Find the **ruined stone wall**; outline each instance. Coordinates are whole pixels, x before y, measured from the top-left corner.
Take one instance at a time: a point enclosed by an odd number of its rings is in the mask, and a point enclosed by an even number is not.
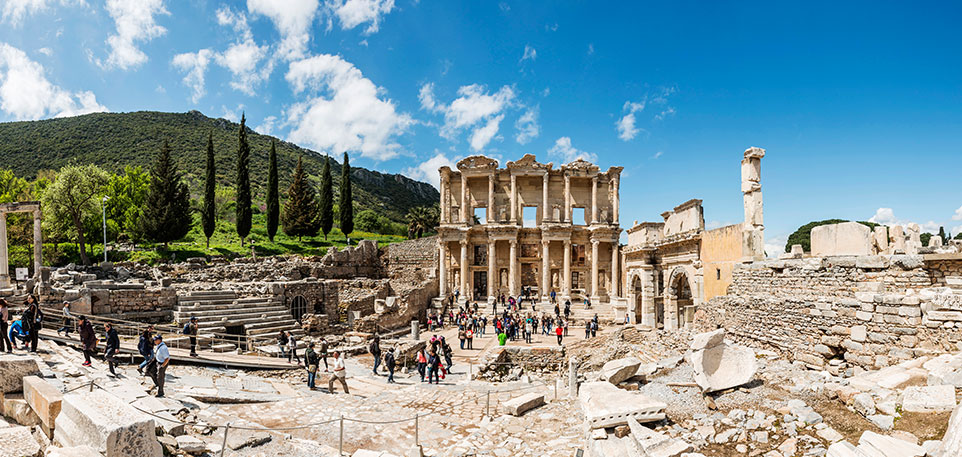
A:
[[[741,262],[742,252],[742,224],[736,224],[702,232],[699,258],[703,265],[704,287],[704,300],[725,294],[732,280],[732,273],[735,264]]]
[[[435,277],[438,263],[438,240],[436,235],[419,239],[410,240],[389,245],[384,248],[381,259],[388,278],[419,282],[430,277]]]
[[[491,381],[505,381],[516,380],[522,374],[536,375],[546,373],[557,373],[568,368],[565,348],[556,346],[530,347],[499,346],[491,349],[481,356],[478,369],[478,377]]]
[[[102,315],[131,314],[139,315],[154,314],[159,316],[172,313],[177,301],[176,290],[170,287],[148,287],[144,284],[124,284],[109,288],[94,288],[82,287],[74,289],[52,288],[40,298],[43,302],[57,304],[67,300],[72,302],[71,311],[75,314]]]
[[[701,307],[694,325],[702,329],[720,326],[727,328],[732,338],[745,343],[771,347],[815,367],[838,367],[838,362],[828,363],[833,358],[866,368],[887,366],[920,355],[955,350],[962,337],[962,293],[932,279],[938,277],[947,278],[950,284],[962,265],[962,257],[927,262],[922,256],[888,256],[834,257],[759,262],[735,267],[728,295],[714,298]]]

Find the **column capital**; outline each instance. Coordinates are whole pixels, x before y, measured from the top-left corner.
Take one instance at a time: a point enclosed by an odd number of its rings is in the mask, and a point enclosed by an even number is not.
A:
[[[547,247],[550,245],[550,241],[552,240],[542,239],[542,245],[543,247]]]
[[[596,239],[592,239],[591,242],[593,247],[596,248],[600,244],[600,240]]]
[[[463,239],[461,240],[459,240],[459,242],[462,247],[466,247],[468,243],[468,241]]]
[[[592,179],[593,183],[597,183],[599,180],[598,174],[591,177],[593,178]]]
[[[572,243],[570,239],[564,239],[563,242],[565,247],[570,247]]]

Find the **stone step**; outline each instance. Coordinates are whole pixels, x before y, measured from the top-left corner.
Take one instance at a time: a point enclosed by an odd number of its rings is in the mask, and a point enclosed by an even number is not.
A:
[[[178,299],[178,306],[199,306],[222,305],[232,305],[236,302],[236,298],[222,298],[224,299],[207,300],[185,299]]]
[[[292,332],[292,334],[300,336],[304,334],[302,329],[296,325],[292,326],[278,325],[279,326],[256,328],[247,330],[247,335],[254,337],[267,337],[276,336],[280,330],[287,330]]]
[[[199,319],[211,316],[234,316],[240,314],[270,313],[280,311],[285,312],[289,311],[286,307],[272,306],[255,307],[221,310],[209,310],[177,309],[173,314],[176,321],[184,321],[193,315]]]
[[[206,291],[191,291],[187,292],[182,296],[191,297],[199,297],[222,296],[226,296],[228,295],[236,297],[237,293],[231,290],[210,290]]]
[[[229,310],[268,306],[283,306],[283,304],[266,301],[262,301],[260,302],[254,302],[238,303],[234,302],[224,303],[201,303],[179,304],[177,307],[178,310],[194,310],[198,311],[213,310]]]
[[[245,327],[252,325],[257,325],[261,324],[268,325],[275,323],[285,323],[292,318],[285,312],[281,314],[268,315],[266,318],[259,314],[255,316],[224,316],[224,319],[209,319],[205,321],[198,321],[200,328],[204,328],[204,324],[222,326],[237,326],[244,325]]]

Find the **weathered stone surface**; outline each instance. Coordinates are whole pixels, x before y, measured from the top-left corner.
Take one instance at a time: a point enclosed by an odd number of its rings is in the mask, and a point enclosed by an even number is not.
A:
[[[951,411],[956,407],[955,394],[955,387],[948,385],[940,386],[911,386],[905,389],[902,400],[902,410],[910,412],[934,412]]]
[[[605,363],[601,370],[601,378],[611,383],[616,385],[634,376],[641,364],[639,359],[632,357],[617,359]]]
[[[266,432],[254,432],[238,430],[229,434],[228,433],[227,447],[233,450],[238,450],[247,447],[255,447],[271,441],[272,438],[270,434]]]
[[[628,418],[634,418],[639,422],[659,421],[665,418],[664,410],[667,406],[665,403],[642,394],[622,390],[607,382],[588,382],[581,385],[579,393],[579,401],[591,429],[611,427],[627,424]]]
[[[41,420],[25,400],[21,394],[5,394],[2,401],[3,405],[2,411],[3,415],[12,419],[18,424],[24,426],[33,426],[41,424]]]
[[[531,393],[514,398],[513,398],[504,403],[505,412],[514,416],[519,416],[532,409],[539,407],[545,403],[545,399],[543,394]]]
[[[64,448],[56,447],[52,447],[48,448],[47,453],[45,457],[101,457],[101,454],[94,448],[87,446],[79,446],[75,447],[68,447]]]
[[[192,436],[186,435],[176,437],[177,448],[184,452],[191,454],[197,454],[205,452],[207,449],[207,445],[201,440]]]
[[[869,456],[876,455],[896,457],[921,457],[925,456],[925,452],[922,447],[896,438],[882,435],[869,431],[864,431],[859,440],[859,449],[864,449]]]
[[[934,457],[949,457],[962,455],[962,406],[958,406],[953,412],[949,420],[946,431],[939,445],[933,453]]]
[[[693,368],[695,381],[704,392],[709,392],[721,390],[746,384],[752,380],[757,370],[757,363],[754,352],[751,348],[735,345],[720,344],[708,349],[697,351],[691,354],[691,361]]]
[[[871,230],[866,226],[853,221],[844,223],[823,225],[811,229],[811,237],[812,255],[817,256],[837,256],[846,255],[867,256],[872,254],[872,243]]]
[[[62,393],[52,385],[44,379],[34,376],[28,376],[23,379],[24,390],[23,395],[25,400],[37,415],[44,425],[51,429],[55,429],[55,421],[61,410]]]
[[[723,343],[726,335],[726,330],[722,328],[711,332],[707,332],[696,334],[693,338],[690,348],[693,351],[701,350],[711,348]]]
[[[867,416],[867,419],[872,423],[881,429],[885,431],[891,430],[894,426],[894,416],[887,415],[883,414],[873,415]]]
[[[137,411],[127,404],[106,392],[98,389],[91,392],[70,393],[64,396],[61,413],[57,419],[57,428],[54,434],[54,442],[62,446],[90,445],[108,457],[161,457],[162,450],[155,436],[155,427],[153,419]]]
[[[692,446],[683,440],[671,438],[667,435],[656,432],[640,424],[637,420],[630,418],[627,423],[631,432],[631,436],[644,452],[647,457],[675,457],[692,450]]]
[[[33,457],[42,455],[42,451],[40,445],[31,433],[29,427],[8,427],[6,428],[0,428],[0,457]]]
[[[6,393],[21,392],[23,388],[23,377],[36,375],[40,375],[40,368],[35,358],[24,355],[5,354],[0,356],[0,393]]]
[[[857,412],[863,416],[867,417],[875,414],[876,408],[872,395],[867,393],[859,393],[853,399],[853,406],[856,412]]]

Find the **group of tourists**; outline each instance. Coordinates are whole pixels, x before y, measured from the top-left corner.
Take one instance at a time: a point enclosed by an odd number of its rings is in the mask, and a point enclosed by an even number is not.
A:
[[[433,335],[426,347],[419,350],[416,356],[416,367],[422,383],[427,378],[429,384],[433,383],[438,384],[445,378],[450,369],[453,365],[452,356],[454,352],[443,336]]]
[[[0,352],[4,351],[10,353],[17,348],[18,339],[23,349],[28,352],[36,353],[39,339],[39,332],[42,327],[44,316],[36,296],[31,294],[27,296],[24,303],[25,309],[19,319],[13,319],[9,304],[5,299],[0,298],[0,335]]]

